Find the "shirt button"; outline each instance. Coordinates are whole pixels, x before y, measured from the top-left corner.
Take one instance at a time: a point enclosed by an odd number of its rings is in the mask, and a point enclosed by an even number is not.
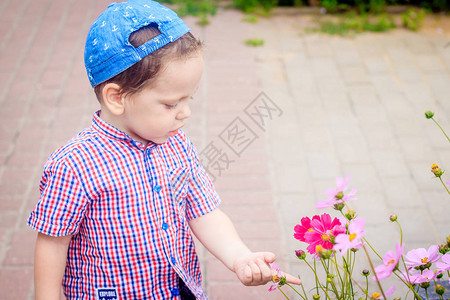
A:
[[[169,227],[169,226],[165,221],[162,225],[162,229],[166,231]]]
[[[161,190],[161,186],[157,184],[158,185],[155,185],[154,189],[158,194]]]
[[[171,291],[172,296],[176,296],[180,294],[179,290],[175,288],[174,287]]]
[[[173,264],[176,264],[176,260],[172,255],[171,260]]]

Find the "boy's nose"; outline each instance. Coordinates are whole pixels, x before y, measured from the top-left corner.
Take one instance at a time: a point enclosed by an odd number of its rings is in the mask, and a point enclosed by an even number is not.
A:
[[[180,120],[186,119],[191,116],[191,111],[190,107],[188,103],[183,103],[183,104],[180,111],[179,111],[177,115],[177,119]]]

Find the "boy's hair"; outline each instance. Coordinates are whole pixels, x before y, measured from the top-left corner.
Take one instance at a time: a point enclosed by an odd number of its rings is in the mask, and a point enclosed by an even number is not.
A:
[[[188,32],[173,42],[169,43],[148,55],[141,60],[122,72],[94,87],[94,90],[98,100],[102,101],[102,91],[104,86],[109,83],[116,83],[121,87],[120,93],[124,95],[128,95],[137,93],[143,88],[153,82],[156,77],[160,73],[167,62],[171,60],[181,59],[185,59],[199,52],[203,48],[203,43],[189,32]],[[130,35],[129,42],[136,48],[142,45],[148,41],[161,34],[157,24],[153,23],[134,32]]]

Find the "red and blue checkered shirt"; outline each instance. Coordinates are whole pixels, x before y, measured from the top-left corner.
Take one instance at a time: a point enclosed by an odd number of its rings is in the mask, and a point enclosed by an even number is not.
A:
[[[162,145],[151,143],[146,145],[133,140],[126,134],[103,121],[98,111],[94,116],[92,126],[82,131],[66,145],[54,152],[46,163],[40,186],[41,198],[29,218],[28,224],[36,230],[47,235],[56,236],[72,235],[68,253],[63,288],[67,299],[179,299],[179,277],[183,280],[195,296],[200,299],[207,299],[201,285],[201,276],[198,259],[188,224],[189,220],[202,216],[218,207],[220,200],[207,174],[199,162],[198,155],[192,144],[182,131]]]

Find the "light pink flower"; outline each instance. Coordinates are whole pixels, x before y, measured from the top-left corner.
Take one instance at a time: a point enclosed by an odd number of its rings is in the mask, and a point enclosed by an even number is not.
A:
[[[314,216],[310,223],[311,229],[304,233],[305,242],[310,244],[307,248],[308,252],[315,255],[317,254],[316,246],[322,246],[317,248],[321,250],[321,248],[329,250],[333,248],[333,244],[332,242],[337,235],[347,232],[346,231],[345,227],[341,225],[340,221],[337,218],[331,219],[330,215],[325,213],[320,216]]]
[[[405,256],[406,262],[405,262],[408,266],[415,267],[425,265],[428,263],[433,263],[439,260],[438,246],[436,245],[431,245],[427,251],[425,248],[421,248],[410,250]]]
[[[402,272],[402,275],[405,280],[406,281],[412,284],[421,284],[419,283],[429,282],[435,279],[437,275],[441,273],[441,271],[433,270],[425,270],[421,272],[408,273],[407,275],[405,272]]]
[[[295,226],[294,229],[295,232],[293,237],[303,242],[306,242],[305,237],[305,233],[309,231],[312,231],[311,224],[311,220],[309,217],[305,217],[301,219],[301,224]],[[319,219],[321,218],[317,215],[316,214],[313,218],[313,220],[315,219]]]
[[[338,250],[342,253],[341,254],[352,248],[355,249],[361,248],[364,245],[360,242],[366,232],[364,230],[365,220],[360,218],[356,218],[349,222],[351,223],[348,226],[348,233],[336,236],[335,240],[335,244],[333,249]]]
[[[336,188],[330,188],[325,191],[325,193],[328,198],[325,200],[316,202],[316,208],[320,209],[334,206],[336,204],[342,203],[348,201],[356,200],[357,198],[352,197],[356,194],[356,189],[352,189],[347,195],[345,193],[349,186],[351,181],[348,175],[344,178],[340,177],[336,178]]]
[[[277,266],[276,263],[269,263],[269,266],[276,271],[276,275],[273,276],[273,278],[274,284],[273,284],[269,287],[269,291],[272,291],[276,289],[280,286],[281,280],[283,276],[280,270]]]
[[[378,280],[381,280],[389,277],[397,266],[398,262],[402,255],[404,251],[404,242],[400,248],[400,244],[396,244],[396,250],[395,252],[391,251],[388,251],[383,258],[383,265],[381,265],[375,268],[376,278],[374,275],[373,279],[376,280],[378,276]]]
[[[441,271],[449,271],[450,269],[450,253],[447,253],[441,257],[441,261],[439,261],[436,263],[436,267]]]

